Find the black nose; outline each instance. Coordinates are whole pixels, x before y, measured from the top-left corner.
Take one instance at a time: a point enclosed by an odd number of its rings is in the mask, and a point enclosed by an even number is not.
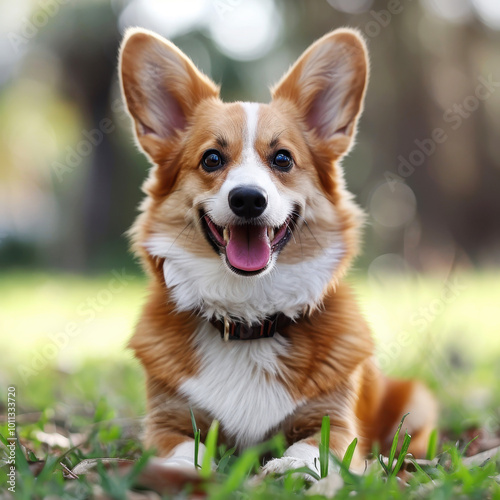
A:
[[[229,205],[232,211],[237,215],[248,219],[260,216],[265,210],[267,206],[267,196],[265,192],[259,188],[254,186],[240,186],[231,190],[228,197]]]

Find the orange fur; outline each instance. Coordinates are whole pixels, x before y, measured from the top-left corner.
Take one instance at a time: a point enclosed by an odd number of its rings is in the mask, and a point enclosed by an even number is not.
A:
[[[360,37],[352,30],[339,30],[323,37],[309,48],[273,90],[273,102],[259,106],[257,126],[253,145],[256,161],[265,166],[278,149],[293,151],[294,167],[288,174],[270,168],[267,174],[281,196],[297,199],[308,222],[297,221],[296,241],[287,244],[277,259],[282,265],[293,266],[319,258],[325,250],[341,240],[342,249],[328,286],[322,291],[321,300],[305,304],[301,314],[281,335],[287,346],[287,354],[279,354],[279,373],[266,372],[265,381],[283,387],[297,408],[265,433],[267,437],[281,429],[289,443],[316,444],[323,414],[330,414],[332,422],[332,450],[341,457],[354,436],[361,439],[357,463],[376,441],[385,449],[398,422],[407,409],[416,410],[407,422],[414,434],[413,451],[422,455],[437,412],[432,397],[417,382],[386,380],[379,372],[373,359],[374,348],[370,330],[342,278],[358,250],[362,214],[346,190],[338,160],[351,148],[362,107],[368,72],[366,48]],[[152,235],[173,235],[175,247],[202,262],[219,259],[202,235],[198,208],[219,192],[233,170],[244,160],[247,119],[242,103],[224,103],[219,99],[217,86],[199,71],[174,45],[149,32],[134,29],[125,36],[121,51],[121,77],[123,94],[134,122],[137,141],[154,164],[144,187],[146,198],[131,233],[133,247],[151,277],[150,295],[130,344],[145,368],[148,381],[148,412],[146,443],[166,457],[177,445],[193,437],[189,415],[190,402],[180,385],[200,374],[203,353],[199,352],[195,332],[208,323],[199,310],[179,311],[175,289],[166,285],[163,268],[166,257],[149,252],[148,245]],[[204,150],[217,149],[226,159],[226,167],[210,174],[199,167]],[[205,433],[214,414],[203,408],[194,408],[198,424]],[[222,424],[221,437],[231,446],[235,440]],[[338,111],[330,116],[324,108],[329,104]]]

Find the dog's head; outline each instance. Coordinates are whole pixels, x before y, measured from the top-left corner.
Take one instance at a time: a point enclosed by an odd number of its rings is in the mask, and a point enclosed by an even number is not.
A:
[[[208,314],[230,314],[251,320],[280,310],[293,315],[306,306],[318,304],[328,283],[339,276],[356,251],[360,213],[344,188],[342,174],[337,162],[349,149],[353,141],[367,82],[367,57],[364,43],[355,31],[341,29],[326,35],[311,46],[273,89],[271,104],[221,102],[217,85],[198,70],[186,56],[170,42],[150,32],[135,29],[128,32],[122,44],[120,63],[122,88],[128,109],[134,120],[137,141],[154,165],[145,187],[148,196],[134,231],[135,247],[149,263],[161,262],[164,279],[180,309],[200,308]]]

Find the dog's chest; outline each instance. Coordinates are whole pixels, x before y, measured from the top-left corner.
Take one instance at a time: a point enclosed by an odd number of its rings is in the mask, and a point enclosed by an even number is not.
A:
[[[220,334],[207,322],[195,335],[197,353],[200,359],[200,370],[197,376],[186,380],[182,384],[180,390],[188,399],[192,406],[202,409],[219,421],[226,434],[234,438],[237,445],[244,448],[262,440],[268,431],[279,424],[287,416],[293,412],[299,403],[293,399],[283,384],[276,379],[280,371],[279,357],[287,354],[287,341],[278,335],[274,338],[248,341],[232,341],[225,343],[220,338]]]

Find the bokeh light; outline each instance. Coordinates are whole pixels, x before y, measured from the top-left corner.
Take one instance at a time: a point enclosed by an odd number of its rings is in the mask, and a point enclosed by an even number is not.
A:
[[[221,52],[232,58],[240,60],[249,60],[261,58],[272,49],[281,32],[282,26],[281,18],[277,12],[273,0],[256,0],[252,2],[242,2],[222,15],[214,17],[207,25],[211,36]]]
[[[384,226],[395,229],[407,224],[413,220],[416,212],[416,199],[415,195],[409,186],[401,182],[396,182],[390,185],[388,184],[383,184],[377,187],[371,196],[370,205],[370,213],[376,222]]]
[[[471,0],[482,21],[491,28],[496,30],[500,29],[500,2],[497,0]]]
[[[450,22],[457,23],[465,23],[472,17],[473,11],[469,0],[421,0],[425,8],[433,15]]]
[[[168,38],[172,38],[182,35],[191,31],[202,25],[206,19],[210,8],[209,2],[205,0],[169,0],[167,4],[157,0],[132,0],[124,9],[119,18],[119,26],[121,31],[130,26],[140,26],[157,32]]]
[[[272,49],[281,32],[281,19],[278,14],[273,0],[255,0],[251,2],[245,2],[236,0],[215,2],[208,0],[192,0],[188,2],[181,0],[170,0],[166,8],[164,3],[157,0],[134,0],[125,7],[119,19],[119,27],[122,32],[126,27],[139,25],[155,31],[169,38],[177,37],[198,29],[206,31],[222,53],[233,59],[242,60],[249,60],[261,58]]]
[[[373,3],[373,0],[327,0],[330,5],[334,8],[342,12],[353,14],[357,14],[369,10]]]

